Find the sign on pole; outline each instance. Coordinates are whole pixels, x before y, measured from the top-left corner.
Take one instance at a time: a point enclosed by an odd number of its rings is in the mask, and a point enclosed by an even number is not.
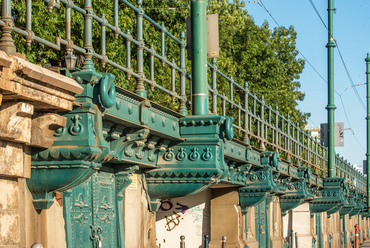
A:
[[[344,122],[338,122],[340,123],[335,123],[334,128],[334,137],[335,147],[343,147],[344,145]],[[321,124],[320,125],[320,136],[321,144],[325,146],[326,147],[328,147],[329,142],[328,137],[328,125],[327,123],[323,123]]]
[[[363,160],[363,174],[366,175],[367,175],[368,171],[367,173],[367,160]]]

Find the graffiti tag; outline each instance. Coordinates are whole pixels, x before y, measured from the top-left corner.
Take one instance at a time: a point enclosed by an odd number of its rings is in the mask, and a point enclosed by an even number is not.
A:
[[[174,208],[174,204],[169,200],[161,200],[161,204],[159,208],[160,210],[165,211],[169,211],[173,209]],[[181,213],[184,214],[185,214],[188,209],[189,211],[189,207],[180,203],[176,202],[176,205],[175,210],[181,210]]]
[[[166,220],[166,229],[167,231],[171,231],[177,226],[180,224],[180,218],[182,219],[180,214],[179,214],[175,212],[172,212],[175,214],[170,216],[169,217],[165,216]]]

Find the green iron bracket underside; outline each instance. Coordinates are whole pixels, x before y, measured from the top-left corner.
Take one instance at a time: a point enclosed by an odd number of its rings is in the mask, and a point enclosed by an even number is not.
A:
[[[298,174],[301,179],[297,180],[293,180],[286,185],[286,190],[285,194],[281,195],[280,198],[280,203],[282,214],[285,216],[289,210],[293,209],[298,206],[306,200],[312,199],[311,196],[310,192],[308,191],[308,187],[307,182],[310,178],[311,174],[310,172],[310,168],[304,167],[300,167],[298,170]]]
[[[228,170],[228,168],[224,161],[224,139],[227,137],[232,138],[232,134],[228,133],[230,130],[230,122],[228,118],[220,116],[193,116],[180,119],[180,129],[181,135],[186,141],[174,144],[169,144],[168,148],[159,153],[157,164],[159,168],[147,171],[145,175],[148,191],[151,202],[151,210],[156,212],[159,207],[161,199],[172,198],[190,195],[200,192],[219,180]]]
[[[76,101],[73,110],[63,114],[67,119],[66,127],[58,129],[55,134],[53,146],[47,150],[33,149],[32,154],[32,163],[31,178],[26,181],[32,194],[35,208],[40,210],[49,208],[53,203],[53,193],[67,190],[83,182],[104,164],[119,169],[124,169],[135,166],[142,168],[156,168],[158,153],[166,149],[169,143],[181,141],[178,123],[180,115],[152,103],[147,100],[121,89],[117,93],[113,82],[114,75],[106,73],[98,73],[94,71],[80,71],[72,74],[74,79],[85,89],[81,94],[76,96]]]
[[[358,195],[357,190],[355,189],[350,189],[346,195],[346,197],[347,203],[340,209],[340,213],[339,211],[341,217],[347,214],[348,214],[353,211],[356,207],[356,202]]]
[[[329,211],[332,209],[331,214],[340,210],[340,207],[346,204],[347,202],[345,198],[345,194],[349,191],[345,183],[345,178],[325,178],[324,181],[324,188],[320,189],[315,192],[315,198],[310,203],[310,210],[311,214]]]
[[[365,197],[364,193],[359,193],[357,189],[353,189],[351,190],[353,193],[354,197],[355,205],[351,212],[349,214],[350,219],[353,216],[360,214],[361,211],[363,210],[365,206],[364,202],[363,202]]]

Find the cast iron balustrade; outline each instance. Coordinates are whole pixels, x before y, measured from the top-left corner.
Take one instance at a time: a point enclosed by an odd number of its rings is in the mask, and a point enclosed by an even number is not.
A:
[[[55,50],[59,51],[64,47],[68,54],[72,49],[76,52],[84,55],[85,63],[81,70],[94,70],[94,61],[99,60],[103,68],[108,65],[125,73],[128,79],[133,76],[137,81],[135,93],[142,97],[147,98],[146,86],[160,91],[174,100],[176,99],[180,102],[178,111],[183,117],[188,114],[187,105],[192,103],[187,99],[187,94],[191,93],[191,86],[187,86],[186,82],[191,82],[191,77],[186,70],[186,45],[184,32],[181,32],[179,39],[167,31],[164,25],[159,24],[145,14],[142,0],[138,0],[135,7],[131,1],[123,0],[113,0],[112,16],[107,17],[103,14],[98,17],[94,12],[92,0],[85,0],[82,7],[71,0],[42,0],[46,3],[45,10],[51,12],[56,8],[65,8],[65,37],[54,37],[56,42],[51,42],[49,37],[41,37],[32,31],[32,0],[27,0],[25,12],[16,14],[26,16],[25,26],[21,27],[14,26],[14,14],[11,9],[11,0],[2,0],[2,16],[0,22],[2,33],[0,44],[0,49],[14,55],[16,50],[12,37],[12,33],[17,33],[25,38],[29,47],[34,42],[40,43]],[[302,130],[286,116],[280,114],[277,106],[273,107],[265,104],[263,95],[259,97],[249,92],[247,83],[242,86],[231,76],[226,75],[217,69],[216,58],[208,65],[211,81],[208,87],[212,105],[209,112],[213,114],[232,115],[236,121],[233,127],[239,134],[240,138],[247,146],[251,145],[261,150],[273,150],[280,153],[281,158],[297,167],[302,166],[307,166],[311,168],[313,174],[323,178],[327,177],[327,169],[328,153],[327,148],[321,145],[318,140],[311,137],[310,133]],[[337,155],[336,160],[337,176],[346,178],[348,184],[353,187],[356,178],[357,189],[366,193],[366,180],[363,175],[345,160]],[[125,64],[119,64],[107,56],[107,32],[112,33],[116,39],[122,39],[126,48],[126,54],[121,54],[127,58]],[[124,6],[132,10],[136,15],[136,33],[135,38],[128,30],[124,30],[119,25],[120,16],[119,11]],[[144,34],[144,21],[151,24],[154,32],[160,33],[160,53],[152,46],[146,46],[144,38],[151,34]],[[84,42],[74,40],[72,33],[72,10],[74,15],[82,15],[84,19]],[[156,82],[154,72],[161,69],[155,68],[156,61],[171,71],[168,77],[170,81],[169,90],[160,82]],[[171,61],[167,59],[166,46],[170,41],[178,45],[181,57]],[[96,37],[101,38],[100,48],[94,48],[92,40]],[[93,32],[93,22],[101,27],[98,34]],[[227,94],[221,91],[221,86],[229,85]],[[148,71],[144,71],[144,63],[147,63]],[[131,54],[132,50],[136,55],[136,61]],[[136,71],[132,67],[132,61],[136,66]],[[241,98],[241,102],[236,102],[237,97]],[[145,56],[149,57],[148,61],[144,61]],[[188,88],[190,92],[186,92]]]
[[[248,83],[244,82],[244,87],[237,83],[232,76],[228,76],[217,69],[216,60],[214,57],[212,63],[208,63],[209,72],[211,75],[211,81],[208,86],[209,94],[211,97],[211,113],[216,114],[226,115],[233,112],[232,117],[236,120],[233,125],[236,132],[243,134],[239,136],[244,142],[262,150],[274,150],[280,153],[282,158],[299,166],[306,166],[311,167],[312,173],[321,177],[327,177],[328,150],[317,139],[312,137],[309,131],[304,131],[299,128],[298,123],[295,124],[290,121],[289,115],[286,117],[280,114],[278,110],[278,106],[273,107],[269,105],[265,104],[263,94],[259,97],[248,90]],[[366,192],[366,178],[348,162],[336,154],[336,164],[337,176],[346,178],[346,183],[353,188],[356,180],[356,187],[363,192]],[[221,92],[221,81],[224,87],[229,85],[227,93]],[[238,96],[243,100],[236,103],[234,99]]]
[[[127,0],[114,0],[113,18],[106,17],[103,12],[101,18],[94,13],[93,5],[91,0],[86,0],[83,7],[76,5],[78,1],[66,0],[44,0],[46,9],[51,12],[55,9],[65,8],[65,37],[55,37],[55,42],[51,42],[49,37],[40,37],[32,31],[32,4],[31,0],[26,0],[26,13],[19,13],[26,15],[26,20],[25,27],[15,27],[10,9],[11,0],[2,1],[9,6],[8,13],[3,15],[0,21],[0,25],[3,31],[3,41],[6,37],[7,44],[3,44],[2,49],[8,52],[8,47],[15,44],[11,39],[11,31],[21,35],[26,39],[28,46],[31,46],[32,42],[37,42],[58,51],[62,49],[62,44],[65,48],[68,54],[72,48],[75,52],[82,54],[87,58],[94,58],[98,59],[103,67],[109,65],[126,73],[127,78],[134,77],[137,82],[135,93],[143,97],[147,97],[147,94],[144,83],[150,86],[151,90],[157,89],[169,95],[173,100],[178,99],[180,103],[179,113],[183,115],[188,115],[186,104],[190,103],[187,99],[185,89],[186,80],[189,80],[189,76],[186,71],[185,64],[185,52],[186,46],[185,37],[185,33],[181,32],[179,39],[167,31],[163,23],[159,24],[146,15],[142,6],[143,0],[137,0],[137,7]],[[107,32],[113,32],[115,39],[121,39],[125,42],[126,50],[126,54],[121,55],[126,57],[126,65],[119,64],[109,58],[106,53]],[[124,6],[130,8],[136,15],[136,21],[137,27],[136,38],[132,35],[129,30],[123,31],[119,25],[119,21],[120,17],[119,12]],[[79,46],[79,41],[73,39],[73,34],[71,33],[72,17],[71,10],[75,11],[74,15],[79,14],[85,17],[85,22],[84,35],[85,41],[83,47]],[[148,46],[144,43],[143,26],[144,21],[149,22],[156,32],[160,32],[161,40],[160,52],[156,51],[152,45]],[[167,89],[155,81],[155,59],[161,62],[162,67],[167,66],[170,68],[171,89]],[[178,45],[180,52],[180,57],[176,62],[174,59],[168,60],[166,56],[166,38]],[[101,42],[101,48],[94,48],[92,42],[88,40],[99,35]],[[133,47],[136,47],[137,60],[136,61],[137,69],[135,72],[132,66],[133,57],[131,54]],[[144,57],[146,54],[149,58],[149,71],[144,71]],[[93,33],[93,22],[97,22],[101,30],[99,34]],[[179,84],[176,80],[176,73],[179,73]],[[176,84],[180,85],[180,89],[176,89]],[[109,22],[110,19],[113,19],[113,23]],[[100,53],[95,52],[100,49]]]

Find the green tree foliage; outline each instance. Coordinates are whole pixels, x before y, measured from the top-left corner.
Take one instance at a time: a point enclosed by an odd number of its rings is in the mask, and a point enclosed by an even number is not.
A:
[[[217,60],[217,68],[228,76],[232,76],[236,82],[242,85],[247,81],[249,90],[259,96],[264,95],[264,101],[273,107],[278,104],[280,114],[289,115],[292,122],[298,122],[302,128],[310,114],[303,113],[296,109],[297,101],[304,100],[304,94],[299,91],[300,85],[298,78],[304,67],[305,61],[297,58],[298,53],[295,44],[297,34],[293,26],[287,28],[281,27],[270,30],[267,21],[261,26],[256,25],[246,9],[244,2],[237,0],[230,4],[227,0],[208,0],[208,14],[218,13],[219,17],[220,43],[220,56]],[[168,31],[178,37],[181,31],[186,31],[186,17],[190,16],[189,0],[160,1],[156,0],[144,0],[143,5],[145,13],[158,23],[163,22]],[[32,29],[35,34],[54,43],[57,36],[65,38],[65,8],[55,9],[50,14],[42,1],[32,1]],[[25,53],[29,61],[44,65],[48,63],[60,66],[64,65],[64,50],[56,51],[44,45],[33,42],[32,46],[27,47],[24,38],[14,34],[18,52]],[[126,41],[122,38],[115,39],[113,32],[107,31],[107,55],[109,59],[126,68]],[[119,14],[119,26],[124,33],[130,32],[136,38],[136,17],[134,12],[122,3]],[[134,78],[127,77],[126,73],[110,66],[102,67],[99,61],[95,59],[97,71],[111,72],[116,75],[116,84],[133,91],[136,83]],[[72,39],[76,45],[83,47],[84,17],[79,13],[72,11]],[[156,52],[160,54],[160,32],[156,32],[155,26],[144,20],[144,41],[147,46],[153,45]],[[113,24],[113,1],[93,0],[94,13],[100,17],[104,13],[109,22]],[[170,81],[171,69],[167,66],[162,67],[160,61],[156,60],[155,81],[170,90]],[[21,0],[14,0],[13,5],[13,16],[17,27],[25,27],[25,2]],[[166,57],[170,62],[173,58],[179,66],[179,45],[170,39],[166,37]],[[93,38],[94,48],[97,53],[101,52],[101,36],[100,25],[94,20],[93,29]],[[149,96],[161,104],[168,105],[172,98],[155,90],[149,91]],[[229,84],[218,76],[219,86],[219,92],[229,93]],[[132,43],[131,68],[136,71],[136,48]],[[146,77],[149,78],[149,55],[145,53],[144,62]],[[242,101],[243,93],[239,90],[234,98],[235,102]],[[83,7],[84,0],[74,0],[77,6]],[[190,73],[190,61],[186,61],[186,67]],[[178,107],[178,102],[170,103],[173,107]],[[135,7],[137,1],[130,0]],[[180,78],[176,73],[176,82]]]

